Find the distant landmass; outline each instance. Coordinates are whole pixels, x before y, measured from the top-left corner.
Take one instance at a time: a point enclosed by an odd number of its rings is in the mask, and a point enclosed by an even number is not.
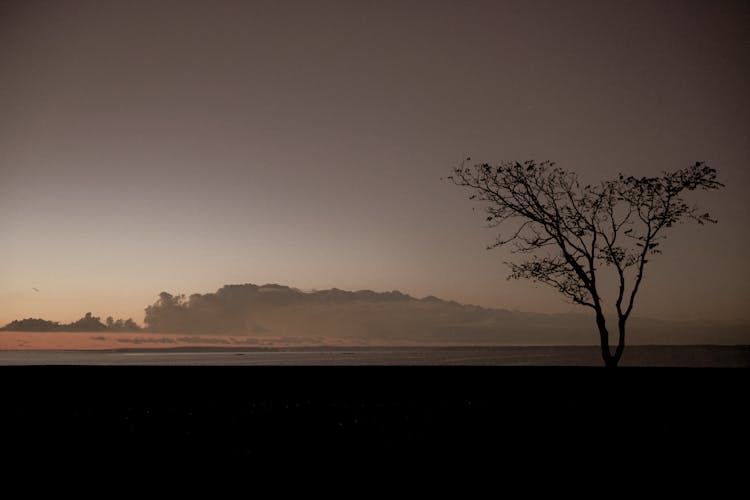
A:
[[[107,317],[106,324],[101,322],[99,317],[94,316],[89,312],[82,318],[74,322],[67,324],[35,318],[27,318],[19,320],[15,320],[1,328],[0,331],[23,331],[46,332],[60,331],[69,332],[81,331],[86,332],[113,331],[120,332],[129,332],[141,331],[141,328],[130,318],[126,320],[119,319],[115,320],[111,317]]]
[[[66,325],[39,319],[16,320],[2,329],[9,331],[135,331],[207,335],[268,336],[296,338],[336,338],[374,342],[411,342],[516,345],[589,345],[598,343],[598,334],[592,318],[586,314],[545,314],[493,309],[461,304],[431,296],[419,299],[400,292],[349,291],[334,289],[307,292],[279,284],[225,285],[214,293],[176,296],[163,291],[156,302],[145,309],[144,327],[142,331],[131,319],[125,321],[108,318],[106,325],[89,313],[79,321]],[[750,344],[750,326],[743,323],[708,321],[669,321],[634,317],[629,324],[629,344],[720,344],[729,345]]]

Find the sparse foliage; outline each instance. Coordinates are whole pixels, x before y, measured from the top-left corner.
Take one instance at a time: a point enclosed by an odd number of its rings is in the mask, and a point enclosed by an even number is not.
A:
[[[510,279],[524,278],[553,287],[574,303],[592,308],[595,312],[602,348],[602,356],[607,366],[616,366],[621,357],[625,339],[625,325],[631,313],[650,257],[661,252],[660,246],[667,229],[678,223],[691,220],[701,224],[717,222],[707,213],[702,213],[682,198],[688,191],[717,189],[723,186],[717,179],[716,170],[700,161],[686,168],[654,177],[639,177],[620,175],[616,179],[593,185],[580,185],[577,174],[558,168],[554,162],[508,162],[495,166],[484,164],[457,167],[448,179],[472,192],[470,199],[485,202],[489,227],[502,226],[503,231],[489,248],[512,244],[514,252],[528,256],[519,262],[510,262]],[[619,341],[614,355],[610,351],[597,270],[604,266],[612,266],[616,272],[618,285],[615,303],[618,321]]]

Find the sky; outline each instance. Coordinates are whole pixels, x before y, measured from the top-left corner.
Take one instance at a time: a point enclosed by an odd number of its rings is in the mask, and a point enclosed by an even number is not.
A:
[[[396,290],[418,297],[431,295],[468,304],[533,312],[579,311],[555,292],[526,282],[506,281],[508,249],[485,250],[496,236],[465,192],[441,179],[466,157],[491,164],[506,160],[553,160],[591,182],[624,173],[649,176],[702,161],[717,169],[726,188],[693,198],[719,220],[718,225],[676,227],[649,268],[633,314],[668,319],[750,319],[750,260],[748,254],[750,136],[750,4],[725,1],[377,1],[27,1],[0,3],[0,325],[25,316],[68,322],[88,312],[143,321],[143,309],[161,293],[208,293],[230,283],[279,283],[303,289]]]

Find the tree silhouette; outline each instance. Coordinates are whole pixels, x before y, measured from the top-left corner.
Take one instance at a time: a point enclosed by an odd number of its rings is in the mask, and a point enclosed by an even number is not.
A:
[[[72,323],[69,324],[64,327],[70,331],[103,331],[107,329],[107,326],[100,321],[100,317],[93,316],[91,312],[87,312],[84,317]]]
[[[138,331],[142,330],[130,317],[126,320],[120,319],[115,320],[112,316],[106,317],[106,325],[101,322],[99,317],[93,316],[91,312],[87,312],[84,317],[74,322],[67,324],[62,324],[41,319],[28,318],[21,320],[15,320],[1,328],[0,331],[24,331],[29,332],[40,331],[59,331],[61,332],[72,331]]]
[[[529,255],[524,261],[507,263],[511,271],[509,279],[527,279],[553,287],[574,303],[593,309],[600,337],[602,357],[607,367],[616,367],[624,351],[627,320],[631,315],[650,257],[661,252],[659,247],[667,229],[688,219],[700,224],[717,222],[707,213],[699,213],[697,208],[686,203],[682,195],[688,191],[717,189],[723,186],[717,179],[716,171],[700,161],[689,167],[655,177],[637,177],[620,174],[617,178],[594,185],[580,186],[577,174],[557,168],[554,162],[527,162],[506,162],[496,166],[481,164],[457,167],[447,179],[473,192],[469,198],[485,202],[488,224],[492,227],[503,225],[507,228],[488,249],[513,243],[515,253]],[[618,340],[615,352],[611,353],[599,278],[603,267],[615,268],[617,286],[615,309],[617,314]]]
[[[27,318],[20,320],[15,320],[1,328],[0,331],[36,331],[40,332],[55,331],[61,330],[62,326],[57,322],[34,318]]]

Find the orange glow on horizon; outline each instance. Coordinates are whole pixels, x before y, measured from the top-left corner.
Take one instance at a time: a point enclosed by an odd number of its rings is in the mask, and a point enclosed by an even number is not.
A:
[[[457,343],[445,342],[440,343],[403,341],[375,342],[362,339],[320,338],[302,339],[298,338],[263,336],[265,337],[250,337],[215,335],[193,335],[166,333],[140,333],[126,332],[120,333],[98,332],[0,332],[0,350],[109,350],[132,349],[165,349],[183,347],[218,347],[242,349],[297,347],[361,347],[438,346],[461,345]]]

